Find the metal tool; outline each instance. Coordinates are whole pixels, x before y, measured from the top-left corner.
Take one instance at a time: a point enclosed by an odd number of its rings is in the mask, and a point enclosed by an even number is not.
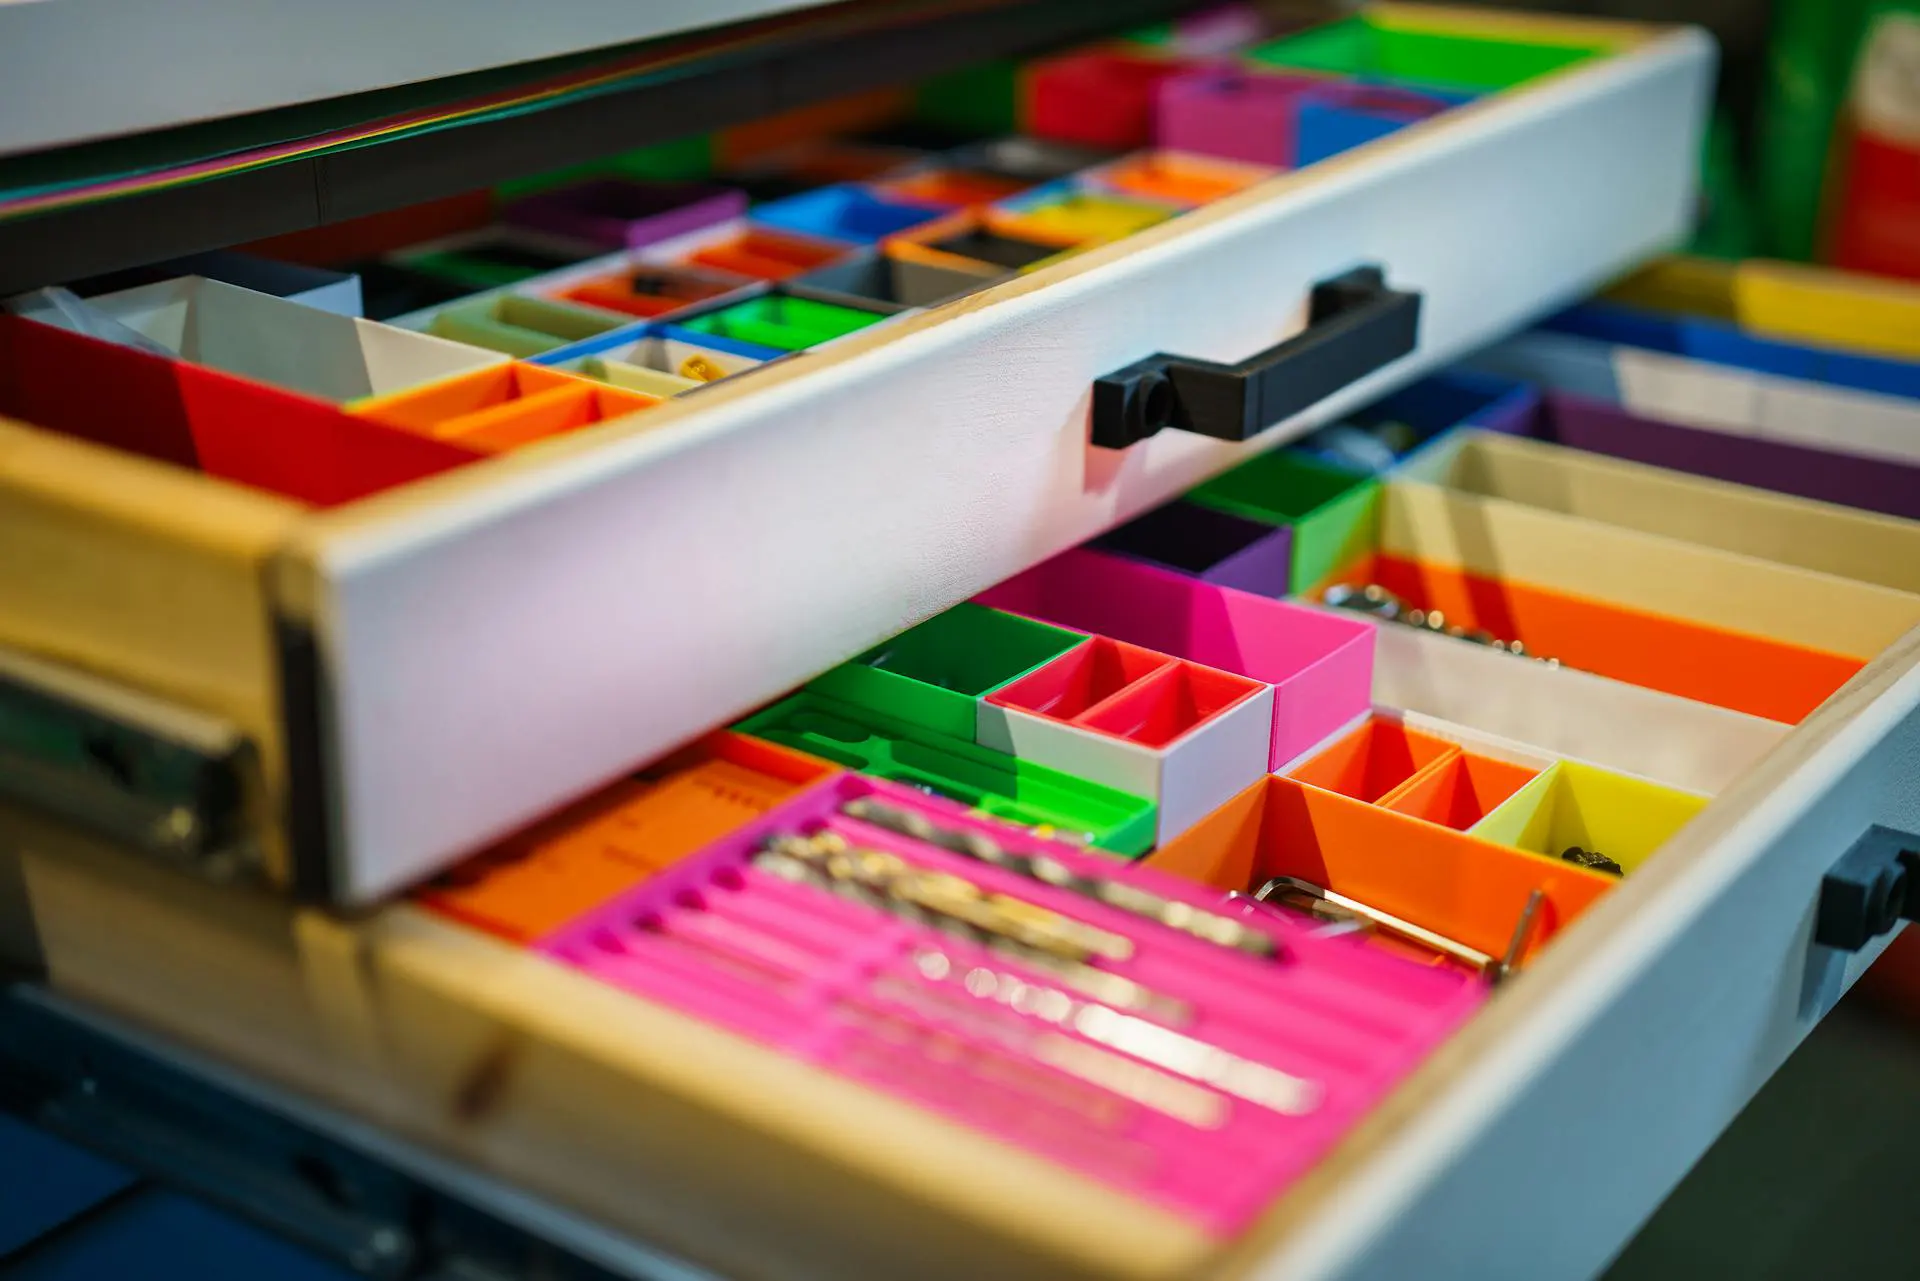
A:
[[[863,796],[842,806],[845,816],[1091,899],[1176,930],[1203,941],[1259,957],[1276,958],[1283,954],[1282,945],[1268,934],[1221,914],[1161,895],[1122,880],[1086,875],[1045,854],[1027,854],[1007,849],[983,833],[969,829],[947,827],[922,814]]]
[[[917,970],[931,983],[957,982],[975,1000],[1003,1005],[1016,1012],[1074,1032],[1094,1043],[1123,1053],[1178,1076],[1206,1084],[1235,1097],[1285,1115],[1306,1115],[1318,1107],[1324,1092],[1321,1084],[1243,1057],[1183,1033],[1174,1031],[1100,1004],[1078,1000],[1064,992],[1031,983],[1019,976],[958,962],[940,952],[923,948],[913,956]]]
[[[1339,926],[1359,923],[1436,951],[1477,971],[1491,982],[1499,982],[1517,971],[1517,963],[1546,897],[1538,888],[1530,892],[1502,957],[1496,959],[1479,950],[1360,901],[1294,877],[1272,877],[1251,895],[1233,894],[1234,898],[1271,908],[1281,905]]]
[[[1615,876],[1624,876],[1624,868],[1615,860],[1602,854],[1575,845],[1565,848],[1558,856],[1561,860],[1596,871]]]
[[[1017,926],[994,916],[951,916],[888,883],[870,883],[852,858],[811,857],[790,852],[807,837],[776,837],[779,847],[756,854],[755,866],[791,882],[827,889],[916,924],[949,931],[1055,978],[1083,995],[1173,1027],[1192,1023],[1192,1006],[1123,975],[1093,967],[1087,955],[1034,942]]]
[[[1395,594],[1376,584],[1368,584],[1358,588],[1345,584],[1336,584],[1327,588],[1320,599],[1328,606],[1415,628],[1423,629],[1557,667],[1563,666],[1559,659],[1530,654],[1522,641],[1502,640],[1483,630],[1466,628],[1449,622],[1443,611],[1422,609],[1410,606]]]
[[[1279,903],[1319,919],[1338,921],[1360,918],[1379,930],[1431,949],[1491,977],[1497,973],[1499,962],[1485,953],[1445,936],[1362,902],[1294,877],[1277,877],[1267,880],[1251,897],[1253,901],[1271,905],[1278,895]]]

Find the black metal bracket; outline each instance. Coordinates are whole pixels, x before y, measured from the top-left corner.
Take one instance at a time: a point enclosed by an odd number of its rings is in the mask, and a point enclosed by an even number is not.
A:
[[[7,649],[0,649],[0,795],[68,820],[216,880],[234,880],[257,872],[259,851],[246,817],[249,782],[258,773],[255,746],[241,731],[218,717],[179,707],[93,675]]]
[[[1422,297],[1416,292],[1389,289],[1379,266],[1362,266],[1312,287],[1308,325],[1302,332],[1240,363],[1228,365],[1160,353],[1094,380],[1091,413],[1091,442],[1101,448],[1122,449],[1170,427],[1232,441],[1244,441],[1415,350]]]
[[[1920,920],[1920,836],[1876,825],[1870,828],[1823,878],[1816,916],[1815,943],[1846,951],[1857,951],[1904,920]]]

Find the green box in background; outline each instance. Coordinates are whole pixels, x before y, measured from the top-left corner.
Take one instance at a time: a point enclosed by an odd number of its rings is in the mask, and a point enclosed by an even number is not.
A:
[[[1287,450],[1277,450],[1256,457],[1189,492],[1188,500],[1237,516],[1290,529],[1292,538],[1289,592],[1298,593],[1312,587],[1351,562],[1373,552],[1377,545],[1381,485],[1373,477],[1332,467]]]
[[[921,84],[916,93],[914,115],[917,120],[965,135],[995,137],[1018,132],[1018,64],[1010,60],[996,60],[933,78]]]
[[[557,187],[598,178],[619,177],[640,180],[672,181],[695,180],[708,177],[713,169],[713,147],[710,135],[697,135],[643,147],[598,160],[546,172],[499,185],[494,191],[495,202],[502,203]]]
[[[1085,636],[968,602],[955,606],[814,679],[806,688],[825,696],[967,741],[975,739],[978,700],[1081,644]]]
[[[1397,27],[1365,15],[1340,21],[1254,47],[1246,56],[1255,62],[1282,69],[1379,78],[1416,86],[1483,92],[1502,90],[1604,53],[1605,46],[1524,42]]]

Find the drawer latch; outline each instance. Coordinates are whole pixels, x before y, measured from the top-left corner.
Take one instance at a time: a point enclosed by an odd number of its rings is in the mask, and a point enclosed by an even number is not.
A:
[[[1823,878],[1816,919],[1815,943],[1849,952],[1857,951],[1904,920],[1920,920],[1920,836],[1876,825],[1868,830]]]
[[[255,749],[241,731],[217,717],[182,708],[106,680],[11,650],[0,649],[0,796],[53,815],[220,880],[240,874],[254,862],[243,812]]]
[[[1091,409],[1091,442],[1102,448],[1122,449],[1170,427],[1232,441],[1243,441],[1292,416],[1415,350],[1422,297],[1416,292],[1388,289],[1381,268],[1365,265],[1313,286],[1305,330],[1246,360],[1229,365],[1160,353],[1094,380]]]

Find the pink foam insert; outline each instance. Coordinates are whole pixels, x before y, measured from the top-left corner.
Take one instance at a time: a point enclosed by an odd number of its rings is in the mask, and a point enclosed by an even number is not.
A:
[[[976,597],[982,604],[1154,650],[1275,686],[1275,714],[1270,769],[1295,759],[1370,709],[1374,635],[1371,624],[1204,582],[1116,556],[1074,548]]]
[[[1282,942],[1284,959],[1266,960],[1219,948],[1093,899],[858,822],[840,812],[846,801],[865,795],[992,839],[1015,853],[1044,853],[1083,875],[1116,879],[1198,907],[1227,911],[1218,893],[969,814],[963,807],[877,780],[844,774],[825,781],[570,925],[540,950],[618,986],[695,1014],[820,1066],[912,1100],[1188,1217],[1217,1235],[1235,1233],[1307,1168],[1485,998],[1479,979],[1400,958],[1352,938],[1321,938],[1305,919],[1257,913],[1249,922]],[[1130,939],[1131,956],[1093,962],[1185,1007],[1177,1032],[1312,1085],[1290,1105],[1269,1107],[1160,1066],[1151,1101],[1106,1090],[1094,1065],[1143,1067],[1078,1017],[1048,1019],[1034,990],[1067,993],[1077,1008],[1101,1008],[1059,978],[951,935],[758,867],[752,859],[770,837],[825,829],[859,848],[888,852],[930,872],[962,875],[986,893],[1005,893]],[[1173,1014],[1136,1012],[1124,1016],[1165,1027]]]

